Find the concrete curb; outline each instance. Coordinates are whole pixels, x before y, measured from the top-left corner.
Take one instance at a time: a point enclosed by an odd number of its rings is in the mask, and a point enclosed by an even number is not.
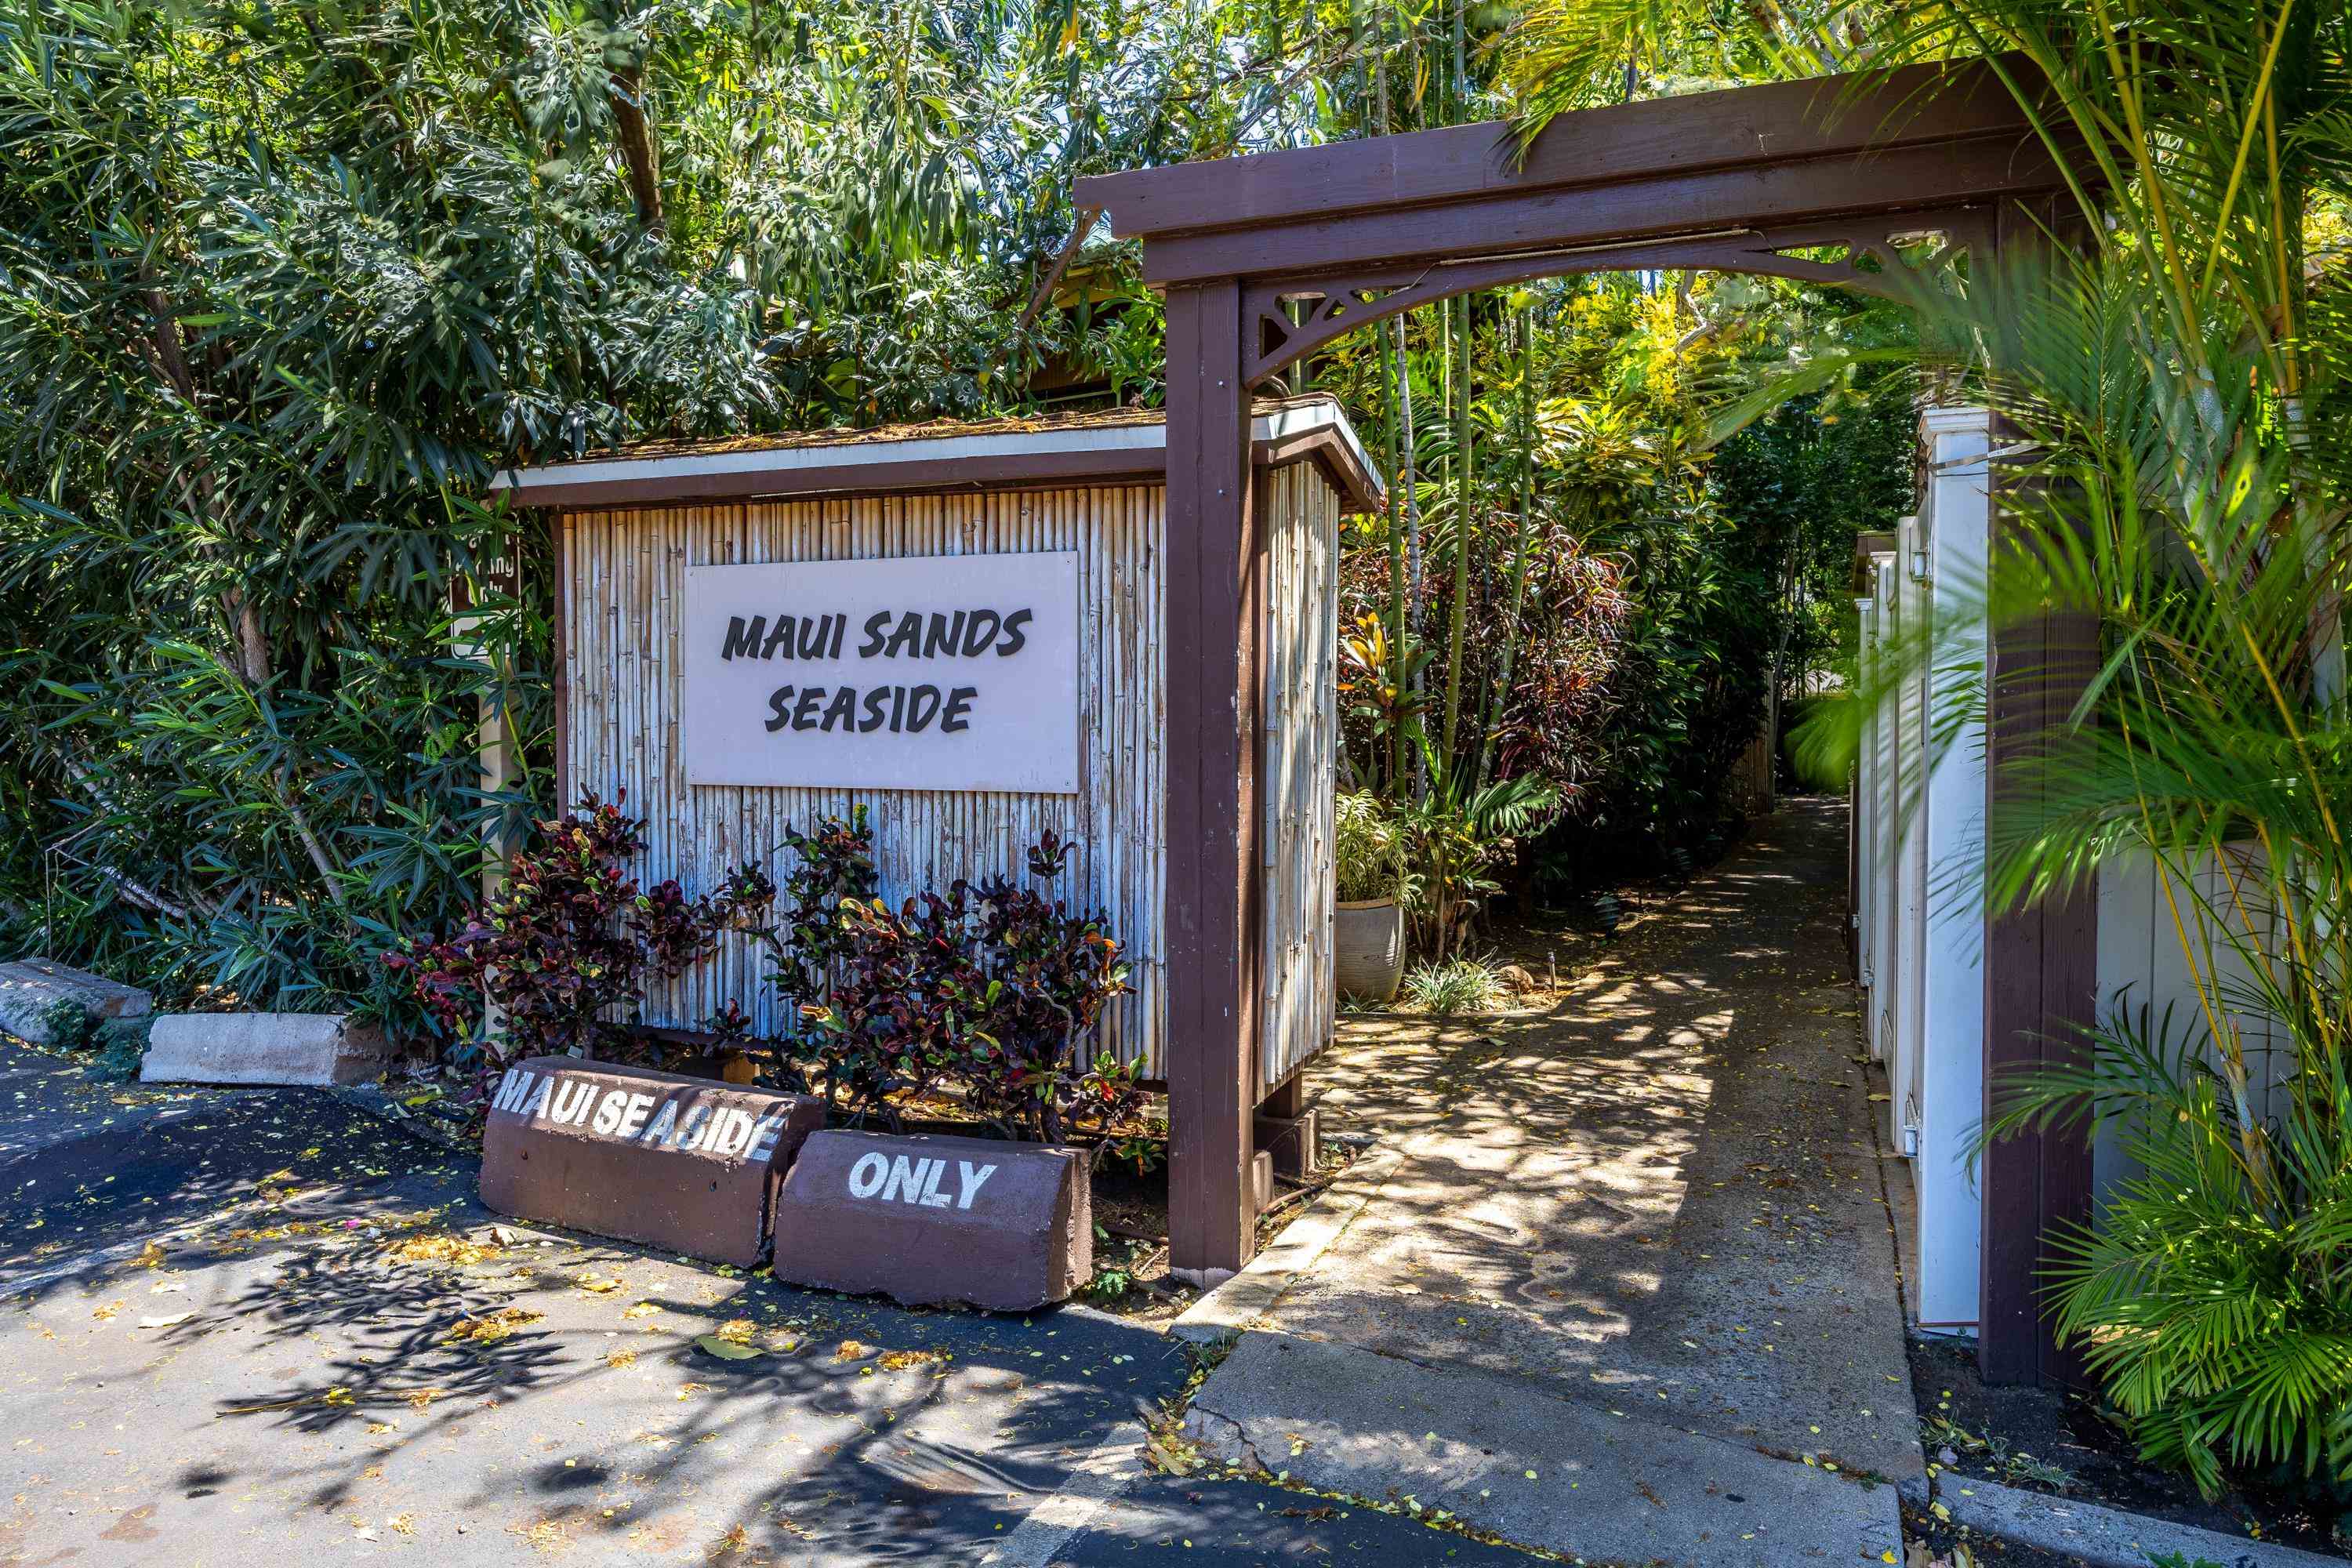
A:
[[[1290,1285],[1326,1252],[1404,1162],[1403,1149],[1391,1143],[1368,1152],[1281,1233],[1273,1245],[1252,1259],[1239,1273],[1202,1295],[1163,1330],[1172,1337],[1206,1344],[1230,1342],[1255,1325]]]
[[[1953,1525],[2007,1542],[2076,1558],[2095,1568],[2146,1568],[2154,1558],[2175,1553],[2192,1565],[2200,1560],[2228,1568],[2341,1568],[2341,1558],[2013,1488],[1986,1479],[1940,1479],[1932,1487],[1906,1481],[1900,1488],[1905,1502],[1924,1508],[1941,1503]]]

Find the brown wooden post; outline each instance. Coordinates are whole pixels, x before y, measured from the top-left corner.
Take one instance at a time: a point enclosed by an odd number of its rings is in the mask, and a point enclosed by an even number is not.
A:
[[[1991,1143],[1979,1164],[1982,1228],[1979,1358],[1985,1381],[1999,1384],[2083,1381],[2078,1354],[2059,1352],[2041,1304],[2041,1274],[2051,1238],[2064,1224],[2087,1222],[2091,1213],[2092,1160],[2088,1134],[2078,1125],[2059,1124]],[[2074,1030],[2093,1018],[2096,960],[2096,898],[2086,889],[1995,913],[1989,922],[1985,968],[1986,1115],[1988,1120],[2018,1069],[2063,1059],[2079,1047]],[[2095,625],[2079,616],[2048,616],[1996,632],[1992,650],[1991,722],[1988,729],[1989,810],[2033,808],[2015,786],[1990,783],[2001,769],[2048,742],[2087,679],[2083,648],[2095,660]]]
[[[1167,290],[1167,879],[1168,1071],[1171,1124],[1171,1270],[1192,1282],[1212,1285],[1244,1266],[1253,1249],[1255,1216],[1251,1173],[1260,984],[1257,767],[1262,545],[1251,494],[1250,432],[1239,285],[1232,279],[1171,287]]]
[[[2060,1351],[2042,1303],[2042,1276],[2050,1241],[2066,1224],[2087,1223],[2092,1211],[2093,1163],[2088,1131],[2083,1126],[2060,1124],[1990,1144],[1979,1165],[1981,1229],[1979,1358],[1982,1377],[1993,1384],[2085,1383],[2079,1350]],[[2095,888],[1990,914],[1985,957],[1985,1113],[1988,1122],[2018,1070],[2063,1059],[2080,1049],[2079,1031],[2095,1018],[2097,952]],[[2013,625],[1990,628],[1986,757],[1989,826],[2006,811],[2039,809],[2011,768],[2042,748],[2059,743],[2072,710],[2099,667],[2096,613],[2061,607]],[[2043,203],[2036,212],[2013,203],[2003,210],[1997,243],[2007,252],[2042,245],[2084,221],[2070,205]],[[2006,548],[2003,490],[2015,491],[1997,460],[1990,469],[1992,506],[1990,563],[1995,572]],[[2016,440],[2017,431],[1996,416],[1992,431],[1996,448]]]
[[[1304,1069],[1300,1068],[1294,1071],[1268,1093],[1260,1108],[1261,1113],[1268,1116],[1289,1119],[1304,1115],[1307,1106],[1304,1086]]]

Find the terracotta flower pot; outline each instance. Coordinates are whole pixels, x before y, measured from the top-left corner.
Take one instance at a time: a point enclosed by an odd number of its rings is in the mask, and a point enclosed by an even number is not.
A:
[[[1406,960],[1404,911],[1395,899],[1338,902],[1335,914],[1335,981],[1341,996],[1384,1003],[1392,1000],[1400,988]]]

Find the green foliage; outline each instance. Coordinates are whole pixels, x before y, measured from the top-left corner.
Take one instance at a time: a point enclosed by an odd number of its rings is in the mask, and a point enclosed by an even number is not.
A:
[[[2101,1206],[2096,1226],[2072,1229],[2056,1239],[2050,1271],[2061,1333],[2083,1342],[2086,1358],[2150,1460],[2187,1469],[2208,1497],[2223,1489],[2224,1465],[2352,1479],[2352,1290],[2343,1261],[2352,1247],[2352,1163],[2345,1159],[2352,1098],[2340,1061],[2301,1075],[2275,1131],[2243,1121],[2228,1068],[2207,1058],[2202,1030],[2147,1031],[2146,1018],[2117,1017],[2089,1041],[2091,1064],[2074,1074],[2045,1074],[2012,1110],[2087,1101],[2123,1129],[2126,1151],[2145,1173],[2125,1182]],[[2264,1162],[2259,1181],[2246,1162],[2255,1155]]]
[[[16,631],[0,648],[0,943],[134,974],[167,997],[268,1007],[353,1006],[415,1032],[429,1023],[379,961],[403,932],[453,929],[482,873],[551,809],[549,544],[541,530],[478,504],[494,470],[638,437],[822,426],[1022,406],[1040,366],[1133,396],[1158,385],[1159,315],[1123,250],[1098,246],[1067,308],[1024,311],[1038,267],[1069,236],[1072,174],[1223,151],[1242,135],[1293,134],[1297,105],[1267,91],[1315,46],[1256,12],[1076,0],[1048,7],[528,7],[476,0],[421,7],[0,0],[0,581]],[[474,756],[486,706],[522,763],[513,786],[486,794]]]
[[[1560,799],[1555,785],[1530,773],[1476,787],[1438,756],[1424,738],[1424,761],[1432,784],[1427,795],[1401,810],[1397,819],[1410,871],[1411,913],[1422,927],[1433,959],[1442,964],[1481,903],[1501,887],[1493,873],[1520,841],[1540,829],[1557,812]]]
[[[1420,740],[1443,741],[1437,695],[1459,680],[1480,699],[1447,766],[1481,782],[1529,774],[1549,782],[1562,807],[1535,852],[1536,875],[1559,887],[1649,869],[1727,838],[1723,783],[1768,718],[1773,689],[1799,690],[1805,671],[1850,666],[1853,626],[1847,586],[1855,531],[1887,525],[1911,504],[1909,327],[1896,308],[1752,279],[1575,279],[1537,285],[1471,310],[1474,460],[1465,514],[1459,483],[1445,478],[1458,434],[1445,420],[1444,341],[1408,322],[1400,386],[1381,376],[1373,344],[1342,340],[1323,375],[1376,431],[1411,405],[1414,482],[1393,516],[1370,520],[1351,542],[1344,588],[1352,628],[1342,643],[1344,710],[1353,782],[1392,799],[1417,796],[1432,786]],[[1447,560],[1465,516],[1473,533],[1463,636],[1442,625],[1450,590],[1429,567]],[[1779,391],[1793,363],[1805,369],[1800,395]],[[1399,632],[1391,579],[1403,582],[1406,611]]]
[[[151,1016],[110,1020],[96,1034],[96,1050],[83,1070],[96,1081],[119,1084],[136,1080],[148,1047],[154,1018]]]
[[[1341,792],[1337,800],[1332,849],[1339,900],[1346,902],[1402,898],[1405,890],[1406,870],[1403,838],[1384,801],[1368,792]]]
[[[90,1050],[100,1043],[101,1019],[81,1002],[67,997],[58,999],[41,1011],[40,1021],[51,1045],[59,1049],[73,1052]]]
[[[1497,974],[1496,966],[1486,960],[1456,958],[1449,961],[1414,965],[1406,974],[1402,992],[1408,1003],[1440,1019],[1495,1010],[1511,994]]]

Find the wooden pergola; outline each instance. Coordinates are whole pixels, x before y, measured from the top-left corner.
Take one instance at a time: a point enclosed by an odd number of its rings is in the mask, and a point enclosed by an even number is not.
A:
[[[1165,291],[1167,325],[1167,658],[1190,678],[1170,683],[1167,877],[1172,1265],[1209,1280],[1242,1268],[1253,1251],[1252,1139],[1260,1002],[1263,541],[1252,493],[1248,414],[1252,391],[1342,333],[1441,299],[1546,276],[1667,267],[1765,274],[1899,294],[1907,240],[1930,233],[1977,256],[2039,242],[2081,219],[2060,166],[1993,68],[1971,65],[1757,87],[1579,112],[1556,119],[1522,153],[1506,124],[1487,123],[1087,178],[1076,199],[1142,244],[1145,279]],[[2089,1212],[2090,1164],[2084,1139],[2061,1130],[1995,1145],[1979,1172],[1985,1211],[1980,1355],[1989,1378],[2021,1382],[2062,1374],[2035,1304],[2043,1230]],[[2053,1049],[2092,1010],[2095,921],[2089,898],[2007,910],[1991,923],[1986,963],[1986,1077]],[[1993,650],[1990,771],[2061,717],[2049,672],[2066,639],[2032,627],[2003,631]]]

